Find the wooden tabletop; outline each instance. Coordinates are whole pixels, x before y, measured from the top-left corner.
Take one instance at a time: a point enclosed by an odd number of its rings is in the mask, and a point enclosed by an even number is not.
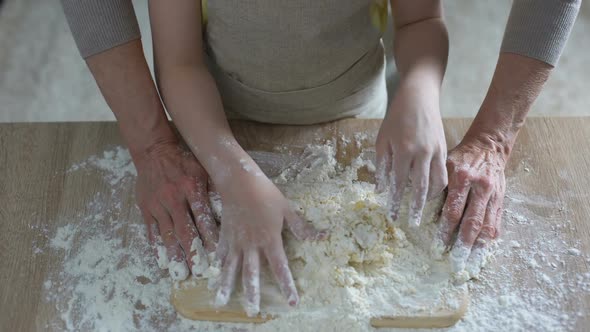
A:
[[[52,233],[69,220],[67,216],[79,215],[93,195],[99,193],[110,194],[110,187],[93,176],[76,176],[66,171],[74,164],[122,143],[115,123],[29,123],[25,124],[0,124],[0,309],[0,331],[46,330],[50,321],[58,314],[55,307],[45,301],[42,295],[44,282],[51,271],[59,267],[57,258],[46,255],[34,255],[35,246],[46,246],[48,239],[39,235],[39,229]],[[590,118],[531,118],[521,133],[506,172],[508,188],[503,239],[505,244],[514,239],[523,246],[556,236],[562,241],[565,247],[575,247],[585,254],[590,253]],[[379,125],[378,120],[347,120],[319,126],[272,126],[243,122],[232,123],[235,134],[246,149],[270,149],[285,142],[302,145],[331,136],[341,139],[356,133],[365,133],[374,138]],[[590,313],[590,293],[586,291],[562,299],[563,312],[571,315],[577,331],[590,325],[590,316],[573,317],[578,312]],[[456,145],[469,125],[470,120],[460,119],[444,120],[449,149]],[[543,287],[536,278],[536,274],[524,267],[515,271],[511,281],[523,288]],[[590,270],[588,259],[579,259],[572,263],[565,262],[565,283]],[[133,188],[129,187],[123,193],[121,213],[140,224],[139,215],[130,211],[134,204]],[[498,269],[511,264],[522,264],[522,257],[509,253],[511,246],[505,246],[504,255],[499,255],[489,269]],[[517,203],[522,203],[538,219],[531,224],[521,225],[513,220],[518,219]],[[557,235],[555,225],[571,220],[568,227],[559,227]],[[547,267],[547,274],[552,275],[556,273]]]

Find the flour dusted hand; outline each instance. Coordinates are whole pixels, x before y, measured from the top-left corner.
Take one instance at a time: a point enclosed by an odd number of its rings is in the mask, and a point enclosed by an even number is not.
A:
[[[440,220],[440,240],[444,244],[439,248],[452,247],[450,258],[455,272],[463,272],[466,268],[470,275],[477,275],[480,271],[471,271],[471,269],[479,269],[482,260],[487,256],[486,249],[490,242],[498,236],[502,214],[502,207],[505,190],[505,179],[504,170],[507,157],[501,150],[477,140],[467,138],[463,142],[450,152],[447,165],[449,174],[448,194]],[[456,243],[452,244],[453,234],[458,231]]]
[[[154,247],[159,267],[164,269],[168,269],[171,277],[176,280],[185,280],[189,273],[189,267],[194,276],[201,273],[208,267],[207,252],[214,252],[218,239],[218,230],[210,209],[207,189],[208,175],[191,152],[182,148],[177,141],[172,142],[161,142],[154,146],[144,155],[136,161],[136,165],[138,173],[136,189],[136,195],[138,203],[148,230],[148,239]]]
[[[381,192],[389,191],[389,212],[392,219],[397,220],[404,192],[409,180],[413,191],[409,209],[409,225],[418,226],[422,217],[422,212],[427,200],[440,194],[447,184],[447,175],[445,166],[446,154],[446,142],[436,94],[422,91],[424,87],[402,83],[393,100],[389,110],[381,126],[376,142],[377,162],[377,190]]]
[[[261,259],[266,258],[282,292],[291,306],[297,305],[299,298],[284,249],[281,233],[284,223],[299,240],[309,239],[313,240],[326,238],[326,232],[317,230],[310,224],[301,219],[289,206],[288,201],[274,184],[262,173],[254,162],[244,160],[241,166],[232,176],[232,181],[218,188],[223,202],[223,207],[219,246],[217,252],[218,257],[222,262],[222,269],[215,304],[219,306],[227,305],[241,268],[241,278],[246,299],[245,310],[248,315],[256,315],[260,310],[260,277]]]

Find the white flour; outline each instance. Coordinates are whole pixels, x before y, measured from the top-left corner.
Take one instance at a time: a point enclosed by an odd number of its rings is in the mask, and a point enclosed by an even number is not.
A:
[[[329,331],[360,331],[369,329],[365,317],[381,300],[385,306],[398,302],[409,311],[414,303],[406,295],[416,291],[403,286],[404,282],[420,286],[411,274],[417,270],[409,262],[425,262],[423,248],[412,243],[412,236],[421,236],[396,228],[386,228],[384,220],[377,218],[380,198],[372,193],[370,186],[358,183],[355,188],[341,187],[333,183],[335,194],[322,200],[327,210],[321,212],[312,208],[316,202],[299,203],[305,217],[321,225],[333,225],[339,220],[323,218],[332,207],[335,218],[341,217],[340,229],[331,233],[346,236],[346,241],[306,242],[288,246],[290,257],[308,257],[308,262],[301,260],[292,266],[299,288],[308,290],[302,295],[299,310],[308,312],[299,315],[293,310],[283,318],[263,325],[225,324],[189,321],[178,316],[169,303],[171,281],[167,274],[159,270],[148,246],[144,226],[129,221],[140,222],[139,211],[134,208],[128,217],[112,197],[97,194],[82,215],[59,228],[49,242],[49,247],[39,249],[61,258],[60,272],[47,278],[45,300],[55,305],[61,317],[46,327],[53,330],[92,330],[111,331],[130,330],[153,331],[161,330],[232,331],[314,331],[322,329]],[[567,218],[567,209],[548,199],[521,194],[509,182],[503,235],[508,238],[535,225],[536,237],[532,243],[514,242],[502,243],[490,268],[483,271],[478,281],[469,284],[472,294],[471,304],[466,318],[447,331],[549,331],[572,330],[577,316],[583,314],[583,297],[590,293],[590,272],[573,273],[566,268],[571,265],[586,266],[590,261],[587,254],[581,250],[578,243],[566,243],[560,236],[564,230],[572,227]],[[125,150],[117,148],[104,154],[103,158],[93,157],[79,168],[103,170],[106,184],[112,185],[114,195],[131,184],[135,172],[123,171],[130,161],[124,162]],[[299,195],[313,197],[316,185],[303,183],[316,175],[304,173],[299,179],[301,189],[279,184],[289,199]],[[337,269],[331,270],[329,266],[314,271],[310,270],[316,258],[309,259],[310,254],[324,252],[335,253],[332,257],[317,258],[318,262],[329,258]],[[310,280],[314,274],[328,273],[325,290]],[[564,306],[566,298],[578,306],[581,312],[566,316]],[[341,218],[344,214],[376,217],[364,223],[355,223],[354,218]],[[538,206],[554,208],[556,212],[549,218],[535,211]],[[335,305],[347,306],[355,303],[356,311],[341,312]],[[517,288],[513,280],[530,280],[529,287]],[[398,292],[379,293],[379,289],[386,286]],[[326,322],[326,313],[333,309],[330,320]],[[385,231],[378,233],[371,231],[385,226]],[[408,255],[413,245],[416,254]],[[384,243],[391,243],[394,247],[389,249]],[[377,271],[373,279],[366,277]],[[396,261],[395,266],[385,264]],[[425,276],[430,269],[424,267]],[[344,211],[336,211],[339,205]],[[426,224],[419,229],[428,229]]]
[[[436,229],[433,221],[437,219],[444,197],[429,203],[424,212],[424,228],[404,231],[399,227],[392,227],[386,216],[386,194],[377,195],[372,184],[356,181],[356,170],[366,163],[359,159],[354,166],[338,171],[333,149],[329,146],[311,146],[304,153],[310,161],[302,164],[303,168],[294,171],[287,168],[275,181],[298,213],[318,228],[330,230],[330,237],[324,241],[298,241],[292,236],[286,235],[285,245],[292,273],[302,297],[298,309],[285,312],[284,307],[261,308],[263,312],[278,313],[279,318],[260,326],[258,330],[275,331],[296,325],[306,319],[315,330],[332,330],[336,323],[348,330],[363,330],[369,328],[370,317],[378,316],[405,315],[430,312],[435,308],[459,307],[458,291],[452,284],[452,274],[448,260],[435,261],[429,255],[430,243],[424,238],[433,235]],[[407,208],[402,208],[400,220],[407,224]],[[263,275],[264,284],[271,284],[272,278]]]

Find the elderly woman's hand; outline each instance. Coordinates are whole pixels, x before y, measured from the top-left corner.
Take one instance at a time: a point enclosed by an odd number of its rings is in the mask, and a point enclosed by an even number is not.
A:
[[[138,174],[136,188],[136,198],[148,230],[148,239],[155,249],[155,254],[160,268],[169,270],[171,277],[176,280],[184,280],[189,274],[189,267],[194,276],[200,274],[208,267],[207,253],[215,252],[218,239],[218,229],[210,209],[208,193],[208,175],[192,153],[181,147],[178,141],[173,140],[169,142],[159,142],[153,146],[136,161]]]
[[[504,170],[508,156],[504,149],[490,138],[471,138],[467,136],[456,148],[449,152],[447,164],[449,182],[448,187],[448,195],[441,215],[439,239],[435,243],[434,253],[442,254],[447,248],[451,248],[450,257],[454,272],[461,272],[467,268],[470,273],[475,274],[481,265],[481,261],[487,255],[485,251],[490,242],[498,236],[501,222],[503,201],[505,190],[505,179]],[[455,232],[458,232],[454,243],[452,243]]]

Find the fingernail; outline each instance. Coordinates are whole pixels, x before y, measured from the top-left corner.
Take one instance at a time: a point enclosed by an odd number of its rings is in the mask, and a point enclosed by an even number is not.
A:
[[[188,277],[189,273],[188,267],[184,261],[179,261],[171,260],[168,266],[168,270],[170,275],[173,280],[180,281],[184,280]]]
[[[289,297],[288,298],[288,304],[291,306],[295,306],[297,305],[299,301],[299,297],[298,297],[297,293],[291,293]]]
[[[461,240],[458,240],[453,247],[450,253],[450,259],[452,270],[453,272],[457,273],[461,272],[465,270],[466,261],[469,256],[470,252],[469,248],[463,244]]]
[[[229,299],[229,292],[224,291],[223,289],[219,289],[219,290],[216,295],[215,304],[214,302],[215,307],[220,307],[224,306],[228,303]]]

